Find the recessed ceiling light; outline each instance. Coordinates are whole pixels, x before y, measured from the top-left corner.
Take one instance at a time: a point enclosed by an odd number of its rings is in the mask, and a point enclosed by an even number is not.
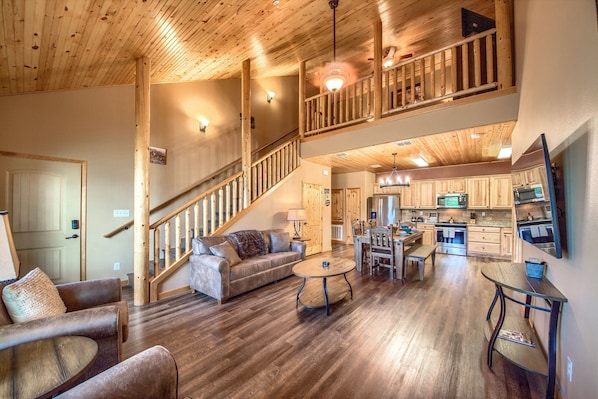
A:
[[[471,136],[472,139],[476,139],[480,138],[480,134],[478,133],[472,133]]]
[[[335,156],[340,157],[348,156],[350,154],[343,152],[335,154]]]
[[[404,146],[408,146],[412,145],[412,142],[409,140],[402,140],[404,141],[397,142],[396,145],[401,147]]]
[[[503,145],[501,148],[497,157],[499,159],[505,159],[511,157],[512,153],[512,147],[509,145]]]
[[[379,168],[383,167],[379,164],[374,164],[369,166],[371,167],[369,168]]]
[[[428,166],[428,164],[423,158],[419,157],[415,158],[412,158],[412,160],[416,165],[420,167],[424,167]]]

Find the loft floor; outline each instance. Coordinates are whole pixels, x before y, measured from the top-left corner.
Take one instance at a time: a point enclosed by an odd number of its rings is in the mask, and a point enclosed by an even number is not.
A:
[[[542,377],[526,372],[495,355],[493,371],[486,368],[486,342],[483,331],[485,313],[493,295],[493,285],[479,274],[482,263],[493,260],[438,254],[434,271],[428,262],[424,282],[417,281],[417,267],[408,270],[408,283],[389,282],[387,271],[371,279],[367,273],[352,272],[347,276],[353,287],[354,297],[332,306],[329,318],[322,309],[295,308],[295,296],[302,280],[293,276],[233,299],[221,306],[203,294],[186,294],[138,307],[132,304],[133,290],[125,287],[125,296],[130,302],[130,336],[124,347],[126,358],[158,343],[173,352],[179,368],[179,395],[200,398],[477,398],[543,398],[545,393],[545,383]],[[334,246],[331,256],[352,257],[352,246]]]

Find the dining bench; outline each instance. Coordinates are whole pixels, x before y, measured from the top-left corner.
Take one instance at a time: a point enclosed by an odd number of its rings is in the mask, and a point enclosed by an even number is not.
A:
[[[419,244],[415,244],[405,250],[404,257],[403,278],[403,282],[407,281],[406,280],[406,272],[407,266],[409,261],[417,262],[419,271],[420,281],[423,281],[424,275],[425,262],[427,258],[431,256],[432,262],[432,266],[435,266],[436,245]]]

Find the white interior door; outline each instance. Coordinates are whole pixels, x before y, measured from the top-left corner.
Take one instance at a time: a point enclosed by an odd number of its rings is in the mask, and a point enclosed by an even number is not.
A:
[[[80,228],[75,228],[74,221],[80,225],[81,217],[81,165],[77,163],[4,156],[0,156],[0,209],[8,210],[15,245],[21,264],[20,277],[38,266],[56,283],[79,281],[81,277],[81,253]]]

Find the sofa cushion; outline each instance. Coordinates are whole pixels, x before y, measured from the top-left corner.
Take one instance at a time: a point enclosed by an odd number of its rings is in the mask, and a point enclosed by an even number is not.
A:
[[[231,267],[230,272],[230,280],[232,281],[247,277],[252,276],[261,272],[271,269],[272,265],[269,256],[265,257],[254,257],[243,261],[235,266]]]
[[[229,235],[236,242],[240,258],[244,260],[256,256],[267,254],[267,247],[261,232],[257,230],[243,230],[232,233]]]
[[[20,280],[5,287],[2,292],[2,298],[8,312],[13,322],[18,323],[41,318],[62,314],[66,312],[66,307],[59,294],[55,286],[47,275],[40,268],[35,268]]]
[[[0,301],[0,326],[11,324],[13,324],[5,305],[4,305],[3,301]],[[0,293],[1,293],[4,287],[17,281],[17,279],[9,279],[11,280],[0,281]]]
[[[227,241],[231,244],[233,248],[236,248],[236,242],[230,237],[223,235],[217,235],[213,236],[205,236],[194,238],[192,241],[193,254],[198,255],[212,255],[212,253],[209,248]]]
[[[288,252],[290,247],[290,234],[287,232],[270,232],[271,251],[269,251],[273,253],[284,252]]]
[[[267,247],[267,253],[272,252],[271,249],[271,243],[270,234],[274,232],[278,233],[286,231],[283,229],[267,229],[261,231],[262,234]]]
[[[301,253],[289,251],[290,252],[281,252],[269,254],[265,256],[260,256],[255,259],[268,259],[271,263],[271,268],[282,266],[286,264],[301,260]]]
[[[216,256],[226,258],[229,262],[230,266],[233,266],[241,262],[241,260],[237,253],[236,249],[227,241],[223,242],[223,243],[216,245],[210,247],[210,251]]]

